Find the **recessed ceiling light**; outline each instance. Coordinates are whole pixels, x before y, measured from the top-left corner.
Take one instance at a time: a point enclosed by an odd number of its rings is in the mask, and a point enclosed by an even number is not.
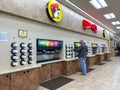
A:
[[[115,21],[110,23],[113,25],[119,25],[120,23],[119,21]]]
[[[91,5],[92,4],[96,9],[99,9],[104,8],[108,6],[106,2],[104,1],[106,0],[91,0],[89,1]]]
[[[115,27],[118,29],[120,29],[120,27]]]
[[[112,19],[116,17],[114,14],[115,13],[111,13],[107,14],[102,15],[107,19]]]

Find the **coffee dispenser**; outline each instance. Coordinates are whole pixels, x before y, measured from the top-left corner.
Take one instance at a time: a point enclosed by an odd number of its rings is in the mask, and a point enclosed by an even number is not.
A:
[[[60,55],[63,44],[63,41],[55,40],[41,39],[37,39],[37,63],[42,62],[44,62],[54,60],[59,60],[60,59]]]

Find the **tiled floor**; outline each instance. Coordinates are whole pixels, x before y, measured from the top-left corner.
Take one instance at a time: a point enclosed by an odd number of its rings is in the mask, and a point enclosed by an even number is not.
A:
[[[111,58],[113,60],[109,62],[104,62],[107,63],[101,66],[95,65],[92,67],[96,69],[92,71],[85,76],[81,75],[81,74],[82,73],[78,72],[75,74],[68,76],[66,77],[71,78],[75,80],[71,82],[62,87],[61,87],[58,89],[56,90],[120,90],[120,57],[115,57]],[[40,86],[38,90],[49,90],[45,88]]]

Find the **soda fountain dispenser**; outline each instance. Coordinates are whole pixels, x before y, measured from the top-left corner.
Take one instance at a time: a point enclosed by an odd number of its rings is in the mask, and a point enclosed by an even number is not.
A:
[[[74,42],[74,49],[78,49],[80,47],[80,43],[78,42]],[[78,52],[75,52],[75,57],[78,57]]]
[[[94,43],[91,43],[92,49],[92,54],[97,54],[97,52],[98,44]]]
[[[55,40],[41,39],[37,39],[37,63],[42,62],[44,62],[54,60],[58,60],[62,57],[60,57],[61,51],[63,45],[63,41]]]

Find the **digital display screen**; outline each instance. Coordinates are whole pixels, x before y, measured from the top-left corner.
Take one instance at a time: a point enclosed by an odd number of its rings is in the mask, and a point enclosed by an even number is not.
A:
[[[92,43],[91,46],[93,47],[97,47],[99,45],[95,43]]]
[[[74,42],[74,48],[76,48],[80,47],[80,43],[78,42]]]
[[[53,49],[62,48],[63,44],[63,41],[53,40],[41,39],[37,39],[37,47],[40,49],[50,49],[55,48]]]

